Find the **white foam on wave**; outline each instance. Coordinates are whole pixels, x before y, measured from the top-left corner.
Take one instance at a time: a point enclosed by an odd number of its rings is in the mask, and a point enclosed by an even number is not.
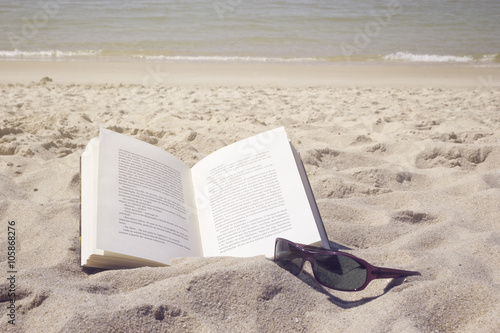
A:
[[[499,56],[499,54],[484,54],[486,55],[482,55],[482,57],[478,60],[481,62],[492,62],[496,61],[496,60]]]
[[[399,61],[422,62],[457,62],[464,63],[474,61],[473,57],[469,56],[458,56],[446,55],[424,54],[414,54],[406,52],[395,52],[397,53],[392,53],[383,57],[384,60],[391,61]]]
[[[239,63],[243,62],[252,63],[309,63],[336,62],[345,60],[345,57],[289,57],[241,56],[199,56],[138,54],[133,52],[127,52],[130,54],[123,54],[126,52],[113,52],[102,50],[83,50],[69,51],[53,50],[25,51],[17,50],[0,50],[0,58],[6,60],[56,60],[79,59],[91,58],[92,59],[107,59],[124,58],[135,59],[139,61],[194,62],[219,62],[223,63],[232,62]],[[447,62],[454,63],[495,63],[500,61],[499,54],[486,54],[473,56],[461,56],[426,54],[415,54],[407,52],[395,52],[382,57],[373,57],[373,60],[379,61],[380,59],[387,61],[441,63]],[[360,58],[360,61],[365,61],[372,60],[372,57]]]
[[[97,54],[96,52],[88,51],[64,51],[56,50],[34,51],[22,51],[15,49],[17,50],[0,50],[0,57],[7,58],[58,58],[75,57],[96,56]]]
[[[138,55],[133,57],[144,59],[146,60],[165,61],[172,61],[215,62],[312,62],[319,60],[316,58],[283,58],[271,57],[231,56],[170,56],[160,55],[150,56],[142,55]]]
[[[319,60],[316,58],[290,58],[268,57],[236,56],[178,56],[156,55],[132,54],[124,55],[138,60],[157,61],[168,61],[207,62],[269,62],[273,63],[280,62],[295,63],[314,62]],[[79,58],[83,57],[100,58],[112,58],[116,56],[125,56],[122,54],[114,55],[102,50],[94,51],[66,51],[54,50],[32,51],[23,51],[17,50],[0,50],[0,58],[14,59],[45,59],[49,60],[54,59]]]

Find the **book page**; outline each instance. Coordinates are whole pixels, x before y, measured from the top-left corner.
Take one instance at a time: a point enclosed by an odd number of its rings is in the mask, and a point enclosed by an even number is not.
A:
[[[81,161],[81,241],[81,265],[85,265],[88,258],[94,254],[103,255],[104,251],[96,249],[96,239],[97,201],[97,176],[98,166],[99,144],[98,138],[92,138],[82,154]]]
[[[142,258],[168,264],[171,258],[182,256],[202,256],[196,212],[194,206],[191,172],[188,166],[172,155],[150,144],[101,128],[99,142],[98,200],[97,219],[97,245],[99,249]]]
[[[204,256],[252,256],[262,254],[272,258],[276,237],[283,237],[301,243],[309,244],[320,240],[318,229],[284,128],[282,127],[238,142],[223,148],[211,154],[193,167],[192,171]]]

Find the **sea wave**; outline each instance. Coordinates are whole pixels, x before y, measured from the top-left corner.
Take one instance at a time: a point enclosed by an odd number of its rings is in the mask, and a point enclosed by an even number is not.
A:
[[[479,61],[484,62],[500,62],[500,54],[485,54],[480,57]]]
[[[279,62],[290,62],[295,63],[314,62],[318,61],[318,58],[312,58],[308,57],[302,58],[290,58],[268,57],[242,56],[176,56],[154,55],[137,55],[133,57],[147,60],[158,61],[172,61],[205,62],[272,62],[270,63]]]
[[[465,55],[460,56],[452,55],[423,54],[415,54],[407,52],[396,52],[384,56],[381,58],[385,61],[403,62],[422,63],[463,63],[486,64],[492,64],[500,62],[500,54],[487,54]]]
[[[258,56],[196,56],[174,55],[149,55],[129,51],[111,50],[68,51],[54,50],[28,51],[14,50],[0,50],[0,58],[11,60],[63,60],[76,58],[80,59],[84,58],[99,59],[129,59],[149,61],[194,62],[237,62],[278,63],[282,62],[289,63],[298,63],[315,62],[319,60],[318,58],[306,57],[301,58],[295,57],[286,58]]]
[[[96,51],[68,51],[52,50],[30,51],[22,51],[17,49],[15,50],[0,50],[0,58],[15,59],[47,59],[62,58],[85,57],[94,56],[98,55]]]
[[[103,49],[99,50],[50,50],[26,51],[25,50],[0,50],[0,59],[13,61],[20,60],[63,61],[79,60],[102,61],[124,60],[128,61],[173,62],[208,62],[231,63],[285,63],[308,64],[353,62],[357,63],[370,62],[368,63],[379,62],[440,63],[466,63],[492,65],[500,63],[500,54],[465,55],[461,56],[429,54],[417,54],[406,52],[397,52],[386,55],[363,55],[348,57],[339,55],[311,57],[283,57],[263,56],[203,55],[186,55],[164,54],[169,52],[145,50]]]
[[[389,61],[399,61],[422,62],[458,62],[463,63],[475,61],[472,56],[459,56],[447,55],[425,54],[416,54],[405,52],[397,52],[393,53],[387,55],[383,57],[384,60]]]

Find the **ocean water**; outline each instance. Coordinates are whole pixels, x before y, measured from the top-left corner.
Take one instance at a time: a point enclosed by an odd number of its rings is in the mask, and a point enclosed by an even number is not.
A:
[[[108,61],[112,60],[268,62],[305,62],[309,63],[342,62],[413,62],[500,65],[500,0],[253,0],[175,0],[171,1],[149,0],[2,0],[0,4],[0,60],[33,60],[62,61],[73,60]]]

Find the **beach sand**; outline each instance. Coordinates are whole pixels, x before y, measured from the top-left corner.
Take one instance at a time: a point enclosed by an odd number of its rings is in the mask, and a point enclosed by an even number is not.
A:
[[[465,66],[335,66],[219,64],[180,64],[41,62],[0,62],[0,222],[1,273],[0,296],[0,330],[27,332],[478,332],[500,332],[500,292],[500,105],[499,68]],[[80,156],[87,143],[103,126],[164,148],[190,165],[227,144],[282,125],[303,159],[330,240],[375,265],[417,271],[423,275],[393,280],[374,280],[364,291],[352,293],[334,291],[318,286],[307,272],[295,277],[264,257],[240,258],[178,258],[169,267],[103,271],[80,268],[79,242]],[[15,273],[8,273],[8,221],[15,221]],[[9,289],[15,286],[15,326],[8,323]]]

